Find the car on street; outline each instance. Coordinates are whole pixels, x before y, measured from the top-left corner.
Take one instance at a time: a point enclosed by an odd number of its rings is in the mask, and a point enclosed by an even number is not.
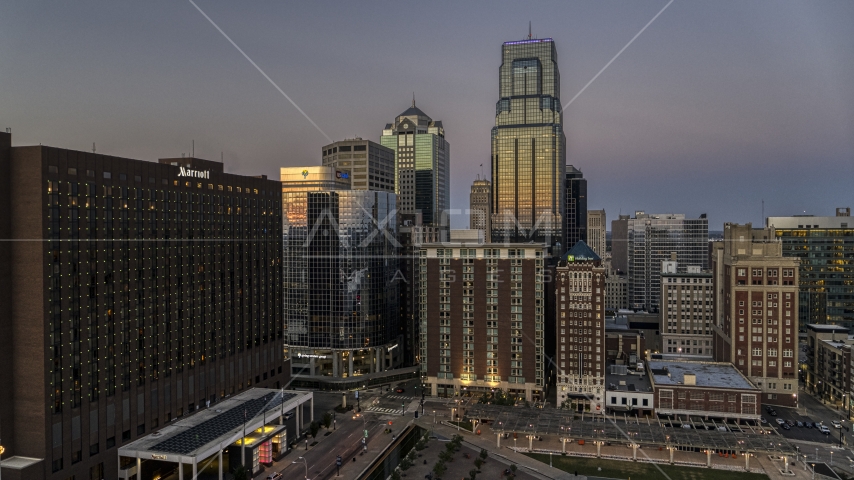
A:
[[[277,472],[273,472],[266,477],[267,479],[268,480],[279,480],[283,478],[283,476],[281,473]]]
[[[804,423],[805,427],[810,429],[813,428],[813,423],[808,421]]]
[[[764,417],[760,417],[760,422],[763,424],[767,424],[768,422]]]
[[[820,425],[818,428],[820,432],[826,435],[830,435],[830,431],[828,427],[824,425]]]
[[[776,410],[772,409],[770,409],[769,414],[776,417],[778,415]]]
[[[680,426],[684,429],[690,429],[692,428],[691,424],[685,423],[684,423]]]
[[[804,423],[801,421],[797,421],[796,423],[797,427],[804,427]]]
[[[783,423],[780,425],[782,429],[786,430],[790,430],[791,427],[786,423]]]
[[[405,389],[403,387],[399,387],[395,389],[396,394],[397,393],[404,393]]]
[[[819,422],[813,422],[813,424],[812,424],[814,428],[818,429],[821,425]]]
[[[795,422],[791,420],[786,420],[786,422],[790,427],[794,427],[795,426]]]
[[[778,425],[782,425],[786,423],[785,419],[779,418],[775,419],[775,420]]]
[[[836,420],[832,420],[831,423],[833,427],[838,429],[842,428],[842,425],[840,421]]]

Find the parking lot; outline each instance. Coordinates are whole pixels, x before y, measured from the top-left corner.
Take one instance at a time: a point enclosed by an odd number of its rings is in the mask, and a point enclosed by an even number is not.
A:
[[[795,422],[811,422],[819,421],[813,419],[808,416],[799,414],[796,409],[783,407],[773,407],[777,413],[776,417],[769,414],[766,409],[766,405],[762,405],[762,415],[768,422],[767,426],[771,426],[782,436],[788,439],[833,444],[839,442],[839,430],[828,423],[826,425],[830,430],[830,434],[826,435],[821,433],[817,428],[811,428],[794,426],[787,430],[781,427],[776,421],[778,418]]]

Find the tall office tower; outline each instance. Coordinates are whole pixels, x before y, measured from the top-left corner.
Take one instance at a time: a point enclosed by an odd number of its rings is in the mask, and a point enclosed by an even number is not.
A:
[[[549,249],[544,244],[486,244],[450,242],[423,245],[421,251],[421,355],[422,377],[434,395],[452,395],[466,391],[480,394],[499,388],[530,401],[543,398],[546,385],[544,343],[544,260]]]
[[[339,190],[334,185],[317,188],[315,177],[336,179],[336,170],[330,167],[292,167],[281,169],[283,217],[283,276],[286,355],[290,357],[296,386],[315,386],[329,377],[341,378],[381,372],[400,365],[402,358],[398,304],[399,288],[396,277],[399,257],[394,193],[365,190]],[[297,182],[301,176],[309,184],[302,189]],[[353,380],[352,387],[360,383]]]
[[[611,221],[611,267],[613,271],[625,274],[628,272],[628,222],[631,217],[628,215],[619,215],[618,219]]]
[[[470,228],[479,230],[483,232],[485,241],[488,243],[491,235],[491,184],[489,180],[483,179],[476,179],[471,186],[470,201]]]
[[[565,230],[567,245],[574,245],[579,241],[587,241],[587,182],[581,171],[571,165],[567,165],[565,176],[565,199],[566,203],[565,214],[566,228]]]
[[[557,407],[566,408],[574,402],[581,412],[585,405],[589,411],[595,413],[604,413],[605,367],[606,360],[605,337],[605,270],[598,255],[584,241],[578,241],[561,259],[555,271],[555,298],[558,305],[555,332],[557,340]]]
[[[776,236],[773,228],[753,229],[751,224],[743,225],[724,223],[724,247],[716,257],[714,266],[715,290],[722,290],[723,303],[715,305],[715,313],[723,327],[714,327],[715,360],[731,362],[762,391],[761,404],[797,405],[798,371],[798,259],[782,257],[782,244]]]
[[[688,266],[699,266],[703,269],[708,269],[708,221],[704,213],[697,219],[686,219],[684,214],[647,214],[639,210],[627,223],[628,245],[629,307],[637,309],[643,309],[652,313],[659,312],[661,286],[660,277],[662,261],[673,260],[678,262],[680,271],[686,271]]]
[[[713,357],[712,347],[714,320],[714,306],[713,276],[711,272],[702,272],[699,266],[689,266],[685,272],[677,273],[676,262],[664,262],[667,266],[662,268],[661,279],[662,305],[661,312],[661,331],[663,352],[679,354],[683,356],[698,356]]]
[[[606,243],[606,221],[605,210],[589,210],[587,213],[587,243],[595,253],[601,257],[605,257],[607,248]]]
[[[505,42],[502,46],[502,64],[499,70],[499,99],[496,105],[496,121],[491,133],[492,223],[492,242],[526,242],[545,243],[554,248],[553,256],[562,255],[566,247],[565,190],[566,155],[560,92],[560,79],[555,44],[551,38]]]
[[[800,269],[799,330],[805,331],[805,324],[833,324],[854,330],[854,263],[850,260],[854,255],[854,219],[850,215],[850,208],[837,208],[835,217],[796,216],[790,217],[769,217],[766,221],[768,226],[774,228],[777,236],[783,243],[783,256],[800,258]]]
[[[352,190],[366,190],[395,192],[395,170],[394,151],[374,142],[357,138],[335,142],[322,147],[322,165],[334,168],[350,179]]]
[[[443,218],[450,205],[450,146],[446,140],[442,122],[433,120],[417,107],[416,108],[414,96],[411,107],[396,117],[394,123],[386,124],[381,139],[381,144],[395,152],[395,191],[398,196],[398,208],[401,214],[421,213],[424,225],[439,225],[448,220]]]
[[[278,182],[223,173],[223,164],[194,158],[165,159],[157,163],[43,146],[11,147],[11,135],[0,132],[0,236],[15,240],[0,245],[0,399],[4,454],[3,477],[34,479],[109,478],[118,471],[117,448],[192,412],[250,387],[281,388],[288,382],[290,368],[283,358],[281,276],[281,201]],[[19,457],[18,470],[8,470],[10,457]]]

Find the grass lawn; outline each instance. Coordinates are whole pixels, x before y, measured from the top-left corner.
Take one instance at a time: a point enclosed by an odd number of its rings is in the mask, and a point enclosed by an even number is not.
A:
[[[558,455],[552,457],[553,466],[570,473],[576,472],[581,475],[608,477],[621,479],[642,480],[660,480],[662,477],[661,473],[655,465],[635,462],[573,457]],[[768,479],[767,475],[752,473],[657,464],[672,480],[759,480]],[[539,454],[525,454],[546,464],[549,464],[549,455]],[[601,471],[597,470],[601,466]]]

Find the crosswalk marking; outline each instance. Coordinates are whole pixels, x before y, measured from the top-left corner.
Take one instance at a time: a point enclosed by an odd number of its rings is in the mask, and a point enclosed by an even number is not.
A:
[[[399,408],[394,409],[390,408],[372,406],[367,409],[367,410],[371,412],[384,413],[392,414],[396,414],[400,415],[401,413],[401,409]]]
[[[409,400],[410,400],[414,397],[409,396],[399,395],[388,395],[384,398],[392,399]]]

